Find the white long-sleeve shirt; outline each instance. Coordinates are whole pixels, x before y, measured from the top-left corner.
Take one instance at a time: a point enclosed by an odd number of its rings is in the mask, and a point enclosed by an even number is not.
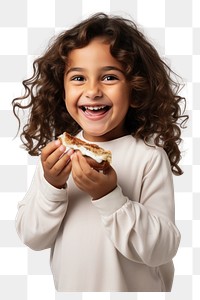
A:
[[[42,165],[40,161],[37,168],[31,185],[25,197],[19,204],[19,209],[16,222],[17,230],[23,242],[32,249],[39,250],[51,248],[51,267],[56,289],[61,292],[116,291],[130,292],[153,291],[170,291],[173,282],[174,270],[172,259],[176,254],[180,240],[180,234],[175,225],[174,212],[174,197],[172,177],[169,161],[164,150],[159,147],[145,145],[143,141],[134,139],[130,134],[112,141],[97,143],[102,147],[112,151],[112,165],[118,175],[118,185],[115,190],[100,199],[93,201],[88,195],[77,188],[70,175],[66,189],[57,189],[50,185],[44,178]],[[79,138],[83,138],[82,133],[78,133]]]

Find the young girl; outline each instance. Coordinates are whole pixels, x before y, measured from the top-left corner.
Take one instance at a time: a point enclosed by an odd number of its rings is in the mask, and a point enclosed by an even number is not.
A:
[[[180,240],[180,234],[175,225],[174,212],[174,198],[172,174],[181,175],[182,171],[178,165],[180,158],[179,144],[181,140],[180,131],[188,117],[181,114],[180,103],[186,99],[178,96],[179,86],[171,77],[172,71],[161,59],[155,49],[147,40],[132,21],[100,13],[93,16],[59,35],[43,55],[34,62],[34,72],[31,78],[23,81],[25,92],[24,96],[13,100],[15,116],[17,108],[30,109],[29,119],[21,135],[24,145],[31,155],[41,154],[38,167],[28,193],[20,203],[16,223],[18,233],[23,242],[32,249],[39,250],[51,248],[51,266],[56,289],[63,292],[72,291],[125,291],[170,291],[172,286],[174,271],[172,259],[176,254]],[[112,164],[104,174],[91,168],[81,153],[70,150],[63,155],[66,149],[56,138],[64,131],[109,150],[112,152]]]

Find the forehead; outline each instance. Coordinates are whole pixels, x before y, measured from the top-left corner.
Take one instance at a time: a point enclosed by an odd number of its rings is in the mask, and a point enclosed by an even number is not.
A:
[[[117,59],[112,56],[110,52],[110,44],[107,42],[102,38],[94,38],[88,45],[84,47],[79,49],[75,49],[70,52],[68,56],[68,67],[75,66],[82,67],[86,68],[92,66],[109,65],[113,65],[121,68],[121,64],[117,61]]]

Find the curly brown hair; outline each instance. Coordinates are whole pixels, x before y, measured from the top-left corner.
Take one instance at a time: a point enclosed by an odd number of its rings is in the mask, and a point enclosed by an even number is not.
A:
[[[102,36],[105,37],[110,44],[110,52],[122,65],[125,71],[127,81],[131,87],[131,105],[128,111],[125,122],[126,130],[136,138],[140,138],[147,142],[150,137],[153,138],[155,144],[164,148],[169,158],[172,171],[175,175],[181,175],[182,171],[178,164],[181,157],[181,153],[179,149],[179,145],[181,141],[181,130],[189,117],[183,114],[185,110],[185,98],[178,95],[181,85],[171,77],[177,78],[176,74],[167,65],[159,56],[156,50],[137,27],[133,21],[117,16],[109,16],[103,13],[98,13],[83,21],[74,27],[61,33],[53,40],[44,54],[33,62],[33,76],[27,79],[22,82],[25,89],[24,96],[13,99],[13,111],[19,122],[19,129],[21,123],[18,114],[20,109],[29,109],[29,115],[27,123],[23,128],[20,136],[26,150],[32,155],[38,155],[43,147],[50,141],[66,130],[74,136],[81,130],[80,126],[76,123],[67,111],[64,100],[64,74],[67,62],[69,52],[75,49],[82,48],[89,44],[92,39]],[[25,99],[30,99],[27,105]],[[181,109],[183,101],[183,113]]]

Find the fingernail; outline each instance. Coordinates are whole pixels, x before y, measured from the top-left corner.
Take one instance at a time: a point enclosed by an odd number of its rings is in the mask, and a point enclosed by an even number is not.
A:
[[[72,159],[76,156],[76,152],[73,152],[71,156],[69,157]]]
[[[64,145],[61,145],[59,148],[59,150],[63,152],[65,149],[66,149]]]
[[[68,155],[71,156],[73,155],[74,151],[73,149],[69,149],[67,152]]]
[[[60,144],[60,140],[56,140],[55,143],[56,146],[59,146]]]

